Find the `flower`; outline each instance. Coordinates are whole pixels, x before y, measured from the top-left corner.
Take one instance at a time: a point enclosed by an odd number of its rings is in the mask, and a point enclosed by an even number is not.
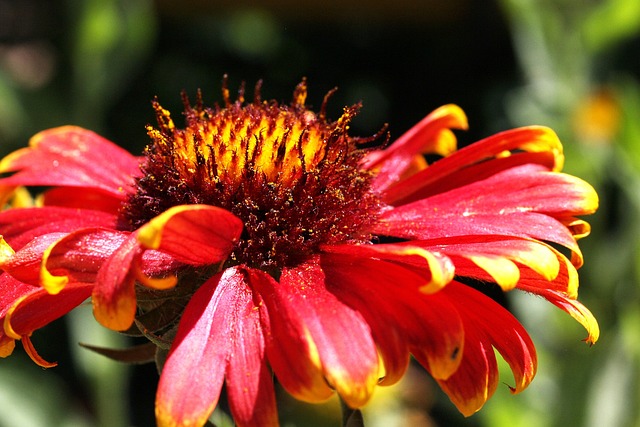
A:
[[[463,414],[470,415],[481,408],[497,387],[498,373],[494,347],[512,368],[514,394],[526,388],[536,374],[536,349],[524,328],[508,311],[479,290],[495,284],[505,292],[517,288],[543,297],[585,325],[589,344],[598,340],[599,328],[592,314],[577,301],[578,269],[584,261],[576,240],[590,233],[588,224],[577,217],[597,210],[596,191],[584,181],[560,172],[563,164],[562,146],[552,129],[532,126],[502,132],[458,150],[452,129],[467,129],[467,119],[455,104],[438,108],[389,146],[379,148],[384,131],[370,138],[355,138],[347,132],[359,106],[347,107],[338,121],[327,120],[324,105],[318,114],[306,109],[306,81],[296,87],[290,106],[261,100],[258,85],[253,103],[245,103],[243,90],[235,103],[224,86],[224,107],[204,108],[200,94],[194,106],[185,98],[186,127],[178,128],[167,111],[154,101],[159,126],[147,128],[151,141],[142,158],[135,157],[94,133],[77,127],[55,128],[34,136],[29,147],[13,153],[0,162],[0,173],[14,173],[0,180],[0,195],[5,201],[13,191],[24,186],[48,186],[36,207],[13,208],[0,212],[0,231],[5,238],[0,255],[1,316],[4,321],[1,356],[10,354],[15,339],[22,341],[29,355],[39,364],[47,365],[29,342],[31,333],[81,302],[90,292],[96,320],[110,329],[145,335],[156,344],[162,371],[156,398],[156,415],[160,426],[203,425],[217,404],[224,382],[233,418],[239,426],[278,425],[272,372],[291,395],[309,402],[325,401],[335,391],[353,409],[366,404],[377,385],[391,385],[403,376],[412,355],[433,376]],[[423,158],[426,153],[442,156],[428,166]]]

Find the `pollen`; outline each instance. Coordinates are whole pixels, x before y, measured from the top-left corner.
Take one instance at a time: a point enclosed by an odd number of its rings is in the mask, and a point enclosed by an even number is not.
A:
[[[256,87],[253,103],[245,103],[243,87],[239,92],[238,99],[232,103],[225,83],[223,87],[224,106],[205,107],[199,92],[194,106],[183,94],[186,126],[182,129],[176,126],[169,112],[154,100],[153,105],[158,123],[157,127],[146,127],[152,142],[146,148],[141,177],[137,181],[137,190],[122,208],[121,219],[124,228],[135,229],[173,206],[188,204],[207,204],[227,209],[243,220],[245,226],[240,242],[227,261],[228,265],[243,264],[276,272],[281,268],[303,261],[325,244],[371,240],[366,228],[375,220],[380,207],[380,200],[371,190],[372,173],[359,167],[366,150],[362,147],[380,139],[385,129],[368,139],[348,135],[349,125],[361,106],[345,107],[339,120],[331,121],[326,118],[326,105],[332,91],[326,96],[319,114],[306,108],[307,86],[304,80],[295,88],[291,105],[281,105],[274,101],[263,101],[260,96],[260,82]]]

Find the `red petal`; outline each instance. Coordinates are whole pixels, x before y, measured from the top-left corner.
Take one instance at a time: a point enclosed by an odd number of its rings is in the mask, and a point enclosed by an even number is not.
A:
[[[58,283],[70,281],[81,282],[95,282],[100,269],[105,262],[129,237],[130,233],[96,228],[86,228],[74,232],[67,235],[48,248],[44,255],[41,276],[42,284],[50,293],[54,293]]]
[[[118,331],[127,330],[133,323],[136,311],[136,300],[134,284],[136,275],[135,264],[140,257],[143,250],[138,243],[136,235],[132,234],[110,255],[102,265],[96,277],[95,287],[92,294],[92,300],[95,318],[105,327]]]
[[[97,210],[106,212],[117,215],[122,205],[122,199],[100,190],[84,188],[80,191],[76,188],[70,187],[58,187],[45,191],[42,195],[42,202],[44,206],[56,206],[80,209],[86,209],[90,206],[92,210]]]
[[[466,331],[463,358],[458,370],[446,380],[437,380],[440,386],[463,415],[469,416],[478,411],[495,392],[498,382],[498,368],[493,348],[487,341],[476,335],[471,331]]]
[[[583,340],[589,344],[594,344],[599,338],[600,333],[598,324],[592,313],[584,306],[579,302],[558,291],[547,289],[533,289],[522,285],[522,289],[532,292],[543,297],[553,304],[565,311],[581,324],[587,330],[588,336]]]
[[[4,272],[0,273],[0,319],[3,319],[7,312],[14,304],[17,300],[39,290],[39,288],[20,282],[10,275]]]
[[[18,171],[8,178],[0,179],[0,186],[36,185],[41,186],[68,186],[100,189],[120,199],[125,199],[133,181],[133,177],[140,174],[139,167],[140,160],[109,141],[90,131],[78,127],[66,126],[40,132],[30,140],[30,146],[10,154],[0,162],[0,173]]]
[[[52,233],[37,237],[11,256],[5,259],[0,259],[0,268],[8,273],[17,280],[35,286],[40,286],[40,281],[43,253],[54,243],[66,235],[65,233]]]
[[[406,169],[410,167],[415,156],[427,151],[438,141],[438,137],[441,132],[450,128],[467,129],[467,119],[462,110],[454,105],[446,105],[434,111],[408,131],[392,144],[388,149],[371,153],[365,160],[363,167],[378,171],[373,185],[375,190],[382,190],[398,180]]]
[[[216,207],[205,205],[183,205],[173,207],[153,219],[139,229],[138,238],[141,244],[150,249],[157,249],[167,253],[182,262],[192,265],[202,265],[213,264],[225,260],[238,240],[242,231],[243,224],[241,220],[226,210]]]
[[[425,250],[424,247],[411,245],[410,243],[406,245],[392,244],[360,245],[347,244],[337,245],[326,245],[321,248],[324,252],[348,255],[363,258],[378,258],[410,265],[419,269],[422,275],[422,283],[420,290],[426,293],[433,293],[438,291],[453,279],[455,270],[453,264],[449,258],[436,251]]]
[[[259,308],[263,327],[265,331],[265,339],[267,355],[271,366],[283,387],[292,395],[298,399],[309,402],[320,402],[326,400],[332,395],[332,391],[327,385],[322,374],[321,368],[316,348],[298,314],[298,309],[288,297],[280,289],[280,284],[264,272],[257,270],[248,270],[250,285],[261,296],[263,303]]]
[[[411,347],[416,355],[430,367],[433,375],[441,378],[450,376],[457,368],[461,359],[464,334],[462,323],[457,311],[449,301],[438,292],[427,296],[418,290],[424,280],[421,275],[396,264],[378,260],[330,256],[322,256],[322,264],[327,276],[327,283],[331,291],[363,315],[372,329],[375,340],[378,345],[385,364],[386,375],[385,384],[392,383],[399,379],[405,369],[407,346]]]
[[[243,324],[238,323],[242,313],[253,310],[251,295],[246,285],[244,274],[237,268],[231,268],[217,275],[201,286],[191,299],[185,310],[162,373],[158,387],[156,402],[156,414],[159,426],[203,425],[213,411],[218,401],[229,358],[234,357],[236,362],[242,363],[232,351],[241,351],[242,343],[235,342],[242,337],[242,333],[251,334],[260,332],[247,326],[251,321],[255,322],[256,310],[251,319],[245,319]],[[261,335],[246,335],[244,344],[248,344],[253,351],[260,348]],[[235,393],[234,397],[240,399],[235,404],[241,415],[247,415],[240,406],[248,404]],[[258,381],[262,375],[257,372],[252,372]],[[238,377],[234,370],[234,380]],[[260,392],[265,393],[264,388]]]
[[[379,378],[378,358],[374,341],[371,336],[370,328],[359,313],[339,300],[326,286],[324,274],[319,265],[314,262],[283,270],[278,289],[281,293],[282,297],[288,299],[308,333],[308,338],[316,348],[319,361],[329,384],[334,387],[348,405],[355,408],[362,406],[368,401]]]
[[[237,426],[279,426],[278,421],[275,396],[272,375],[266,363],[264,338],[260,321],[259,311],[255,307],[250,294],[244,293],[234,307],[235,323],[226,374],[226,384],[229,402],[234,421]]]
[[[458,371],[451,378],[439,382],[463,414],[470,415],[481,408],[484,403],[495,391],[498,373],[492,346],[496,348],[512,369],[516,385],[510,389],[515,393],[525,390],[535,375],[537,366],[537,358],[534,345],[527,333],[515,317],[497,303],[473,289],[454,281],[442,292],[465,308],[459,311],[464,320],[466,337],[463,360]]]
[[[560,221],[552,216],[564,217],[590,213],[597,205],[597,197],[589,185],[567,175],[536,171],[533,166],[529,165],[498,174],[491,178],[423,200],[392,209],[382,215],[379,223],[374,229],[375,233],[405,238],[432,239],[451,236],[476,235],[505,235],[527,237],[557,243],[571,249],[580,260],[579,248],[569,229]]]
[[[87,227],[98,227],[115,228],[116,222],[116,215],[88,209],[80,210],[74,208],[44,207],[39,208],[11,209],[0,212],[0,232],[8,243],[17,250],[37,236],[57,232],[68,232]]]
[[[32,288],[32,291],[16,301],[7,314],[5,321],[5,330],[10,329],[14,338],[31,335],[32,332],[63,316],[88,298],[91,294],[92,284],[80,283],[68,284],[58,295],[51,295],[41,288]]]
[[[542,165],[544,169],[560,170],[563,162],[562,146],[556,134],[549,128],[534,126],[503,131],[461,149],[449,156],[437,161],[424,170],[398,183],[385,191],[384,196],[387,203],[398,205],[403,204],[465,185],[474,181],[482,180],[509,167],[521,165],[527,162]],[[511,156],[505,157],[506,152],[517,150]]]

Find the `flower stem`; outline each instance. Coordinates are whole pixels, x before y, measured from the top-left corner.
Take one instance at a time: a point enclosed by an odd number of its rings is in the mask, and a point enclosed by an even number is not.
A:
[[[346,404],[342,398],[340,398],[341,409],[342,413],[342,427],[364,427],[364,422],[362,414],[359,409],[352,409]]]

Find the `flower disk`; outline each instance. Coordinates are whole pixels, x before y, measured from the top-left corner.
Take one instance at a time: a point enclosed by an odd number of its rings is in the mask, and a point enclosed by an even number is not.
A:
[[[349,124],[360,106],[345,108],[343,114],[337,121],[331,122],[325,118],[324,105],[319,115],[305,109],[306,85],[304,81],[296,87],[293,102],[288,106],[260,100],[258,85],[253,103],[244,104],[242,90],[237,101],[232,103],[225,88],[225,107],[204,108],[199,94],[195,107],[184,96],[186,123],[185,129],[177,129],[168,111],[154,101],[159,128],[147,127],[152,142],[146,149],[146,162],[142,165],[143,177],[137,180],[137,189],[121,212],[126,228],[135,229],[174,205],[205,204],[224,208],[242,219],[245,226],[240,242],[228,259],[227,266],[242,264],[266,270],[277,276],[282,268],[302,262],[322,244],[368,241],[371,236],[364,230],[375,221],[380,204],[379,199],[370,191],[371,173],[358,167],[365,152],[358,144],[377,138],[356,138],[348,135]]]

